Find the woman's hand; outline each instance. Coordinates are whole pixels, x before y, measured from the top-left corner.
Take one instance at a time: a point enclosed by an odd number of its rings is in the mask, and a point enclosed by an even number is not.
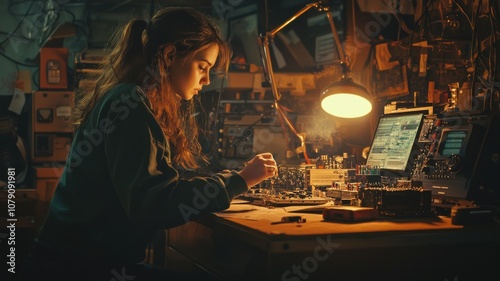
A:
[[[244,179],[247,184],[249,188],[256,185],[262,181],[266,179],[274,176],[278,171],[276,162],[271,153],[263,153],[255,156],[254,158],[247,162],[246,166],[238,173]]]

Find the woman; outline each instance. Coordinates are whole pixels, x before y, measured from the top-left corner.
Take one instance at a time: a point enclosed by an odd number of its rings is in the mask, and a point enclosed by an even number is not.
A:
[[[158,11],[148,24],[142,20],[132,20],[125,28],[114,49],[103,63],[103,70],[93,93],[82,97],[76,108],[76,131],[64,171],[52,200],[46,220],[36,240],[35,249],[28,260],[25,280],[39,279],[56,280],[170,280],[168,272],[159,273],[143,264],[145,249],[157,230],[181,225],[203,213],[227,209],[232,199],[265,179],[273,176],[277,165],[270,152],[257,155],[240,171],[225,171],[211,176],[182,179],[177,168],[194,169],[200,166],[198,161],[202,156],[193,110],[193,99],[209,81],[210,70],[227,70],[230,52],[217,27],[209,18],[192,8],[169,8]]]

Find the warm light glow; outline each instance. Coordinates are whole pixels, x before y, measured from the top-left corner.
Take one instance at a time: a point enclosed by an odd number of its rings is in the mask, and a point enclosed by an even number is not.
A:
[[[326,112],[330,114],[338,117],[349,118],[354,118],[361,117],[367,114],[372,110],[372,106],[370,102],[366,99],[362,97],[356,95],[350,94],[334,94],[336,95],[331,95],[322,100],[321,106]]]
[[[335,116],[345,118],[354,118],[361,117],[371,112],[372,108],[372,105],[368,98],[368,93],[363,87],[355,83],[350,79],[345,79],[332,84],[321,93],[321,107],[328,113]]]

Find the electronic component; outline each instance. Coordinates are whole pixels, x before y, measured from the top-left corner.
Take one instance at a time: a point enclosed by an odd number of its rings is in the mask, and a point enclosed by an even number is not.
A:
[[[368,207],[346,206],[338,206],[336,207],[328,207],[323,210],[323,219],[326,220],[351,222],[362,221],[370,220],[378,218],[378,213],[377,209],[372,208]]]
[[[315,186],[328,186],[328,187],[332,186],[334,182],[346,182],[348,174],[348,169],[316,169],[306,169],[306,187]]]
[[[477,206],[453,206],[451,209],[451,223],[454,225],[469,225],[488,224],[494,222],[494,216],[492,211],[487,209],[482,208]]]
[[[65,162],[73,136],[73,131],[70,125],[72,110],[74,103],[74,92],[70,91],[36,91],[33,93],[32,122],[32,161],[36,163],[49,162]]]
[[[68,60],[68,48],[52,48],[44,47],[40,49],[40,89],[68,89],[67,59]]]
[[[420,188],[401,188],[397,187],[391,188],[387,187],[383,188],[369,188],[360,188],[359,195],[361,206],[374,208],[378,210],[379,214],[383,215],[401,217],[407,217],[428,216],[433,214],[431,207],[431,191]]]
[[[437,204],[443,202],[452,203],[459,199],[465,199],[479,203],[478,201],[497,204],[500,197],[498,188],[499,178],[495,171],[500,168],[500,164],[495,155],[499,155],[500,151],[499,143],[500,137],[497,127],[500,120],[498,115],[489,116],[485,115],[448,114],[443,116],[431,115],[425,117],[418,141],[421,153],[416,155],[412,179],[422,181],[423,188],[432,190],[433,201]]]

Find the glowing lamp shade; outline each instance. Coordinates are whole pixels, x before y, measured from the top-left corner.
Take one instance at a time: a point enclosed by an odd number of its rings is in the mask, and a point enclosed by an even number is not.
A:
[[[331,84],[321,92],[321,106],[324,111],[336,117],[349,118],[354,118],[361,117],[371,112],[372,108],[372,105],[369,99],[369,94],[365,88],[353,82],[351,78],[345,78],[337,82]]]

